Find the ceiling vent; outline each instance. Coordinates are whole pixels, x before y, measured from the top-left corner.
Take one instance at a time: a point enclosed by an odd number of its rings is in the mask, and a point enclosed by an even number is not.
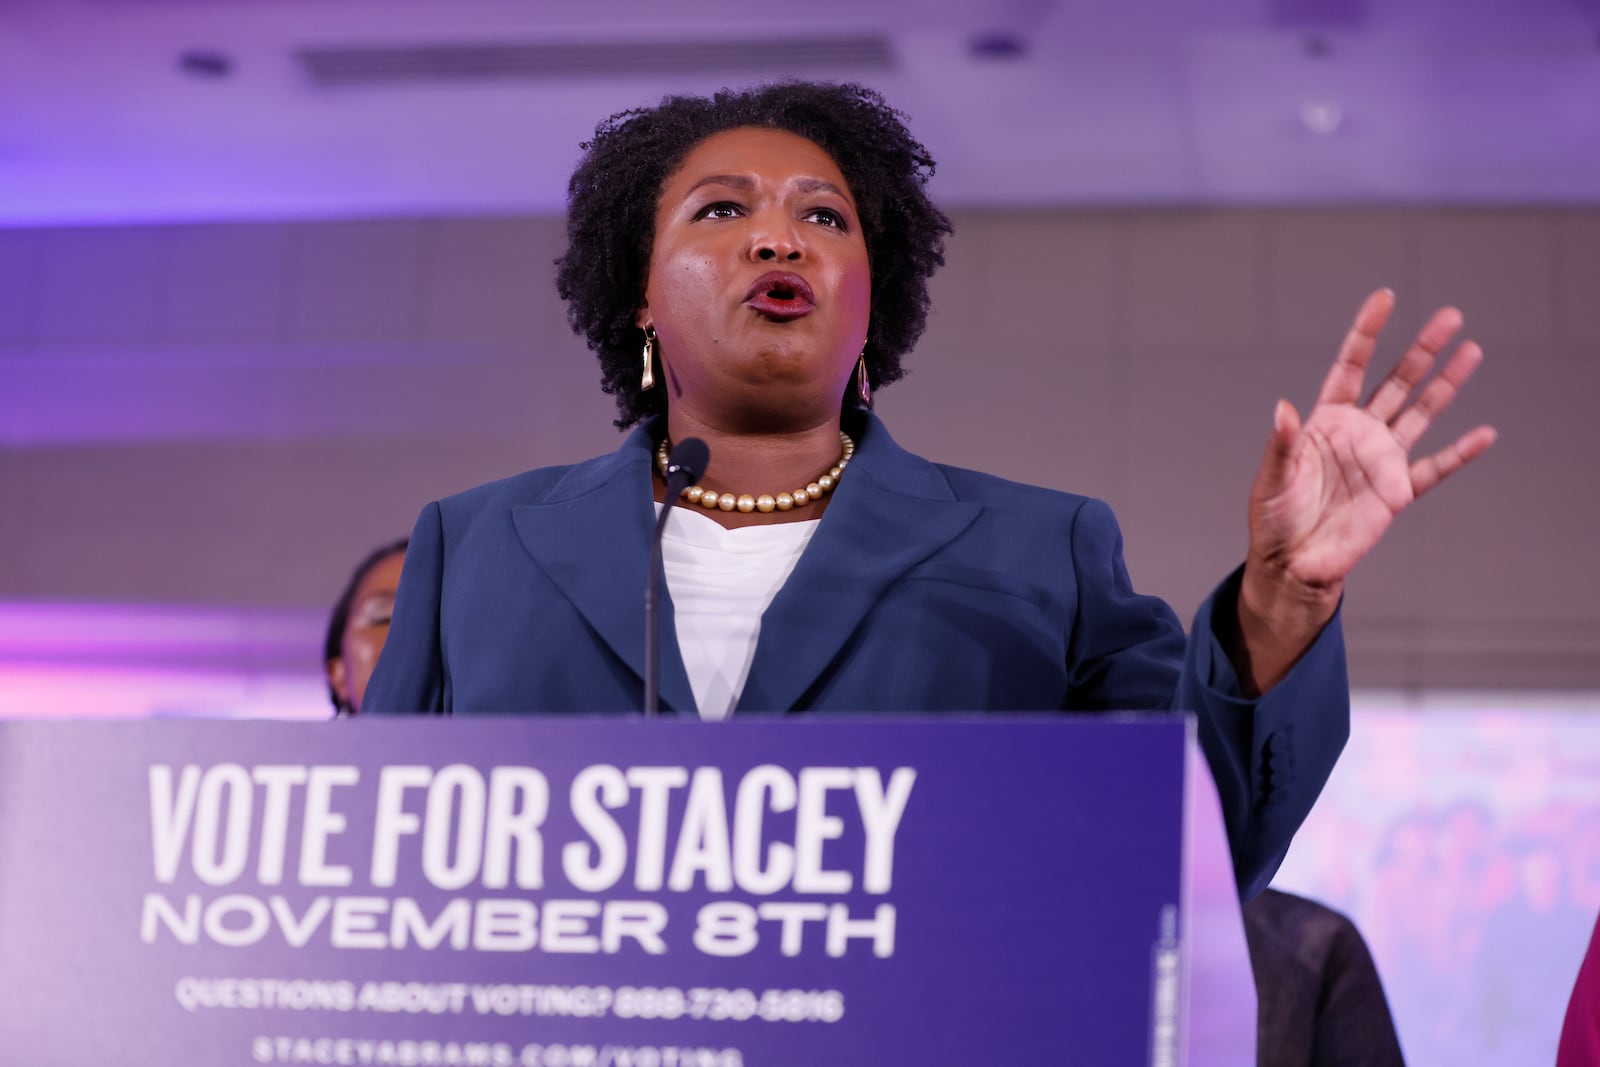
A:
[[[315,85],[328,88],[421,84],[572,80],[576,79],[730,75],[774,77],[828,73],[866,73],[889,70],[893,63],[889,40],[879,35],[769,39],[584,43],[514,42],[309,47],[298,50],[298,58]]]

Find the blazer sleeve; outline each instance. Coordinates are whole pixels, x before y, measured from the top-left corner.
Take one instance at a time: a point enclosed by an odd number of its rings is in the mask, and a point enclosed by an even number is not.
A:
[[[1281,682],[1259,698],[1247,699],[1219,638],[1216,617],[1236,604],[1242,567],[1235,570],[1199,608],[1188,640],[1166,603],[1134,592],[1123,560],[1121,532],[1107,504],[1091,500],[1079,512],[1073,525],[1072,546],[1079,600],[1069,653],[1071,707],[1098,710],[1161,708],[1193,712],[1197,717],[1199,742],[1218,789],[1241,899],[1249,900],[1266,887],[1284,858],[1292,838],[1322,790],[1349,733],[1349,689],[1339,611]]]
[[[1267,887],[1287,852],[1292,839],[1315,803],[1347,741],[1350,728],[1349,685],[1341,621],[1342,606],[1284,678],[1257,699],[1243,698],[1236,673],[1218,638],[1217,612],[1235,610],[1243,567],[1238,568],[1206,599],[1197,613],[1174,707],[1197,711],[1200,742],[1218,788],[1232,846],[1241,899],[1248,900]]]
[[[389,633],[361,703],[360,714],[450,713],[450,685],[444,663],[440,625],[444,558],[442,514],[438,501],[426,505],[415,523],[403,566]]]

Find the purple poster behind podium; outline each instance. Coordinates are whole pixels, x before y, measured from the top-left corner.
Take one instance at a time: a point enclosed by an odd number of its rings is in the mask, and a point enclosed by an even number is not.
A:
[[[795,1064],[1185,1063],[1186,791],[1194,785],[1191,727],[1184,719],[678,723],[609,718],[314,723],[0,723],[0,1045],[9,1063],[48,1064],[329,1064],[518,1067],[765,1067]]]

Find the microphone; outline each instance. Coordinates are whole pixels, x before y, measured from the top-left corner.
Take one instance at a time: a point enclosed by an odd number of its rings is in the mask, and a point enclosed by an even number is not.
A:
[[[683,491],[698,482],[709,464],[709,447],[699,438],[688,438],[676,444],[668,456],[664,505],[657,519],[651,544],[645,599],[645,644],[644,713],[647,717],[656,715],[659,709],[659,679],[660,639],[658,612],[659,587],[663,579],[662,550],[662,535],[668,517]]]

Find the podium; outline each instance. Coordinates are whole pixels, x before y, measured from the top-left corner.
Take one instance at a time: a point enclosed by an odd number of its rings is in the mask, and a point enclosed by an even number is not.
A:
[[[1218,803],[1187,716],[825,717],[722,723],[546,715],[449,720],[0,722],[0,1043],[8,1060],[36,1065],[308,1064],[482,1065],[486,1067],[749,1067],[929,1064],[1253,1064],[1255,1001]]]

